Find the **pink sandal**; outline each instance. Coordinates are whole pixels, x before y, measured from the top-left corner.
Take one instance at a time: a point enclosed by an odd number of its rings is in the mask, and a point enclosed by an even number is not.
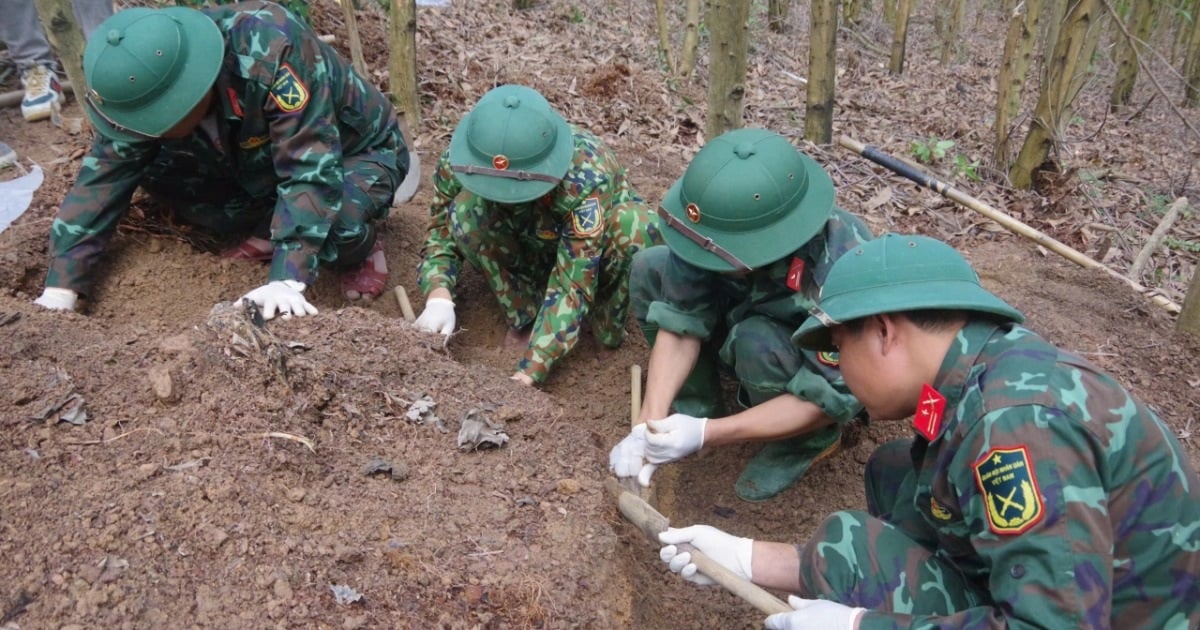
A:
[[[221,257],[230,259],[263,262],[268,262],[272,260],[274,252],[274,248],[270,242],[264,239],[254,237],[250,237],[236,246],[223,250],[220,254]]]
[[[388,273],[384,252],[381,239],[377,239],[370,253],[358,269],[342,272],[340,276],[341,289],[346,298],[351,300],[375,298],[382,294],[387,285]]]

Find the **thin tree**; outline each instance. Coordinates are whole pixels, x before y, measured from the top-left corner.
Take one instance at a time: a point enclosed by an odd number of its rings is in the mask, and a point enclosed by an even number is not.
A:
[[[1191,26],[1185,61],[1182,74],[1186,83],[1184,103],[1184,107],[1196,107],[1200,102],[1200,0],[1192,2],[1190,16]]]
[[[899,0],[881,0],[882,8],[882,12],[885,22],[890,25],[895,25],[897,14],[897,9]]]
[[[787,22],[790,6],[790,0],[768,0],[768,26],[773,32],[782,33],[786,31],[787,27]]]
[[[1051,65],[1050,61],[1062,22],[1067,12],[1067,6],[1068,0],[1044,0],[1042,16],[1040,22],[1040,34],[1041,52],[1040,56],[1041,68],[1041,79],[1043,83],[1048,80],[1049,69]]]
[[[391,0],[389,15],[390,47],[389,58],[389,77],[390,97],[398,112],[402,129],[408,142],[412,142],[411,130],[420,126],[421,115],[417,84],[416,59],[416,40],[417,16],[415,0]]]
[[[706,137],[713,138],[727,131],[742,127],[743,119],[748,42],[748,26],[751,0],[710,0],[706,17],[706,23],[710,31],[708,106],[706,121]]]
[[[860,23],[862,6],[865,0],[844,0],[842,8],[843,14],[843,19],[846,24],[852,26],[856,26]]]
[[[679,68],[679,75],[685,77],[690,76],[695,67],[699,36],[699,28],[701,5],[701,0],[686,0],[685,9],[684,33]]]
[[[889,66],[890,74],[898,75],[902,73],[904,65],[908,24],[914,0],[898,0],[895,16],[895,24],[894,35]]]
[[[659,41],[658,48],[660,59],[666,66],[668,72],[674,76],[678,69],[671,44],[668,15],[666,5],[666,0],[655,0],[656,4],[656,17],[658,28]]]
[[[1048,75],[1043,84],[1028,134],[1009,175],[1013,186],[1026,189],[1032,187],[1033,175],[1047,159],[1053,144],[1061,137],[1062,132],[1072,115],[1072,105],[1088,73],[1088,67],[1099,38],[1093,31],[1099,19],[1099,0],[1074,0],[1063,21],[1049,61]]]
[[[938,36],[940,47],[940,63],[946,65],[957,51],[959,38],[965,11],[965,0],[941,0],[934,3],[934,20],[935,32]]]
[[[809,78],[807,88],[805,124],[805,138],[816,144],[829,144],[832,140],[832,125],[835,89],[836,57],[836,44],[838,0],[812,0],[811,6],[810,53]]]
[[[997,81],[998,92],[996,114],[993,128],[995,140],[993,151],[993,161],[997,170],[1008,171],[1010,156],[1011,124],[1018,114],[1028,73],[1032,63],[1032,55],[1038,32],[1038,25],[1041,14],[1042,0],[1010,0],[1011,9],[1002,62]]]
[[[70,0],[35,0],[36,9],[50,43],[58,55],[73,89],[80,96],[85,93],[86,83],[82,67],[82,60],[85,42],[81,29],[75,20],[73,9]]]
[[[1200,273],[1196,272],[1200,269],[1200,265],[1194,269],[1181,311],[1176,322],[1177,329],[1200,337]]]
[[[1118,108],[1128,104],[1137,78],[1139,67],[1139,60],[1152,34],[1159,4],[1159,0],[1140,0],[1133,3],[1132,9],[1126,20],[1126,28],[1132,37],[1116,37],[1116,54],[1117,72],[1110,98],[1110,107]]]

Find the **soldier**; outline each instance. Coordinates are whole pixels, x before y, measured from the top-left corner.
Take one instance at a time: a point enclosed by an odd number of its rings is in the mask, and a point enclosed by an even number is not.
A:
[[[602,345],[615,348],[623,342],[629,302],[628,273],[631,257],[642,248],[660,242],[656,219],[631,184],[612,151],[593,134],[565,121],[536,90],[518,85],[504,85],[487,92],[457,126],[434,174],[435,199],[431,207],[431,222],[418,273],[426,304],[416,324],[419,329],[449,336],[457,323],[453,293],[463,259],[480,270],[499,302],[509,326],[506,345],[526,347],[511,378],[527,385],[544,382],[552,367],[574,347],[585,322]]]
[[[634,313],[652,347],[640,424],[610,453],[610,465],[617,476],[636,476],[646,486],[656,466],[684,457],[705,446],[772,439],[748,465],[735,485],[738,496],[751,501],[767,500],[800,479],[814,462],[833,453],[840,445],[840,428],[862,410],[841,380],[836,353],[799,351],[790,344],[790,335],[803,322],[834,259],[871,237],[865,223],[834,205],[834,183],[821,167],[780,135],[761,129],[740,129],[715,137],[696,155],[681,178],[669,190],[660,212],[666,223],[666,246],[649,249],[636,256],[630,278]],[[745,410],[726,416],[717,366],[731,369],[740,384],[738,398]]]
[[[254,234],[224,256],[270,262],[269,281],[243,297],[259,304],[265,317],[317,313],[303,295],[322,263],[340,271],[342,288],[348,298],[379,296],[384,288],[388,270],[374,223],[388,215],[394,191],[407,172],[409,157],[390,102],[296,17],[272,2],[249,2],[199,11],[184,7],[132,8],[119,12],[101,24],[85,48],[84,69],[89,88],[80,100],[99,134],[53,224],[50,241],[51,263],[39,304],[51,309],[74,310],[78,293],[88,293],[95,264],[139,185],[169,206],[180,220],[217,234]]]
[[[951,247],[932,238],[890,234],[847,253],[831,269],[813,317],[797,331],[793,341],[812,350],[837,350],[846,382],[874,420],[913,419],[914,438],[884,445],[873,454],[864,471],[868,511],[842,511],[828,517],[811,540],[800,546],[738,538],[704,525],[664,531],[661,556],[674,570],[696,581],[695,566],[677,546],[686,542],[757,584],[801,594],[790,599],[797,612],[769,616],[767,628],[1198,628],[1200,618],[1200,481],[1169,427],[1109,376],[1079,357],[1058,349],[1022,325],[1023,314],[981,287],[971,266]]]

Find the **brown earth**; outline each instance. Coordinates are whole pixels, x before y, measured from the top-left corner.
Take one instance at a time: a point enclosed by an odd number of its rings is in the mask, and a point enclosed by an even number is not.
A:
[[[729,594],[686,585],[662,569],[654,547],[622,520],[604,489],[608,450],[629,428],[630,365],[644,365],[648,349],[633,327],[627,345],[603,356],[589,337],[539,391],[509,381],[517,352],[502,347],[505,325],[478,274],[465,272],[458,298],[462,331],[447,344],[407,328],[391,295],[370,304],[346,303],[329,274],[312,291],[319,316],[253,327],[240,313],[213,309],[263,282],[264,269],[218,258],[153,218],[153,208],[140,200],[114,241],[100,283],[84,314],[50,314],[33,305],[46,269],[46,236],[56,205],[72,181],[87,141],[45,123],[25,124],[15,109],[0,110],[0,137],[48,175],[28,214],[0,236],[0,628],[207,626],[240,627],[758,627],[763,616]],[[656,201],[698,148],[703,121],[703,83],[670,81],[656,68],[651,5],[550,1],[518,14],[495,2],[419,12],[419,72],[425,115],[414,142],[428,170],[463,112],[491,85],[515,80],[541,89],[566,115],[612,142],[646,198]],[[865,216],[877,230],[921,231],[949,239],[975,262],[986,285],[1027,313],[1032,327],[1111,371],[1185,436],[1200,413],[1200,343],[1173,331],[1173,318],[1122,284],[1040,250],[943,199],[902,183],[843,151],[809,146],[838,182],[840,205]],[[1200,197],[1196,182],[1198,145],[1150,86],[1139,86],[1136,110],[1112,117],[1104,113],[1105,79],[1089,85],[1061,156],[1068,172],[1087,171],[1091,176],[1049,179],[1042,195],[1008,190],[992,172],[963,188],[1123,270],[1156,222],[1146,207],[1153,198]],[[936,63],[930,15],[915,15],[907,74],[891,78],[874,43],[888,41],[887,27],[875,16],[842,40],[836,130],[904,156],[913,139],[951,138],[970,160],[987,154],[1000,15],[974,6],[960,53],[945,67]],[[855,432],[842,454],[817,468],[805,483],[764,504],[737,500],[731,485],[755,445],[709,451],[658,472],[653,503],[676,523],[705,522],[744,536],[801,541],[830,510],[863,507],[860,470],[875,445],[909,434],[903,423],[876,423]],[[748,122],[798,137],[802,131],[803,91],[787,76],[805,74],[807,8],[795,6],[789,35],[768,34],[754,18]],[[415,266],[431,192],[426,184],[414,200],[395,209],[385,233],[393,281],[415,293]],[[455,447],[461,419],[471,411],[503,424],[511,441],[498,449],[464,453]],[[1196,265],[1195,256],[1175,247],[1154,257],[1149,278],[1176,302]],[[365,8],[359,19],[374,79],[386,79],[386,30],[380,12]],[[405,419],[408,405],[427,393],[446,429]],[[314,5],[316,28],[347,40],[332,3]],[[353,588],[362,599],[340,604],[333,586]],[[1179,242],[1196,237],[1194,220],[1175,228]],[[1200,444],[1183,440],[1194,465],[1200,463]],[[87,412],[82,427],[59,420]],[[1111,76],[1111,60],[1099,60],[1101,76]],[[82,115],[73,101],[63,114]]]

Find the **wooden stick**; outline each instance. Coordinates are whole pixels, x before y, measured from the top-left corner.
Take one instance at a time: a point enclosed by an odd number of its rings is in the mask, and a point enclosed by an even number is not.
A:
[[[1188,198],[1180,197],[1172,203],[1160,221],[1143,247],[1136,256],[1129,270],[1129,277],[1136,279],[1140,278],[1144,267],[1155,250],[1159,247],[1181,212],[1188,206]]]
[[[1102,271],[1126,284],[1172,314],[1178,314],[1181,309],[1180,305],[1080,252],[1040,231],[947,184],[919,171],[874,147],[865,145],[842,135],[838,140],[838,144],[920,185],[944,196],[991,219],[1013,233],[1023,236],[1083,267]]]
[[[408,322],[413,322],[416,318],[413,308],[402,285],[397,285],[394,289],[394,293],[404,318]]]
[[[793,611],[790,606],[760,587],[745,579],[693,548],[690,550],[692,562],[700,572],[765,614],[771,614]],[[669,520],[641,498],[623,489],[612,477],[605,482],[606,487],[618,500],[618,507],[623,516],[642,531],[644,535],[656,544],[661,544],[657,535],[669,527]]]
[[[341,6],[345,20],[348,33],[349,44],[352,60],[352,64],[361,77],[365,79],[369,79],[366,68],[362,45],[357,24],[353,0],[341,0],[339,3]]]
[[[631,426],[636,426],[639,422],[642,393],[641,388],[642,371],[640,365],[635,364],[630,366],[631,386]]]

